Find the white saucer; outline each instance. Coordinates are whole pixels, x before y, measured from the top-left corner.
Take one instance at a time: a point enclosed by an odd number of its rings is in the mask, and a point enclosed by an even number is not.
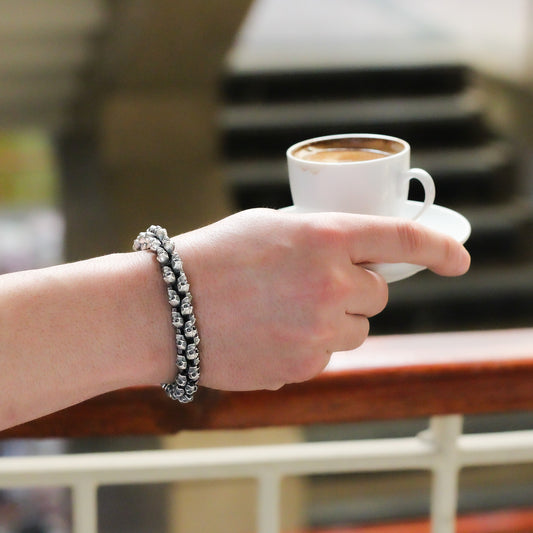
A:
[[[462,244],[467,240],[471,232],[471,226],[468,220],[461,214],[451,209],[436,205],[432,205],[416,221],[431,229],[443,233],[452,237]],[[427,267],[406,263],[382,263],[365,266],[369,269],[381,274],[389,284],[409,277],[425,269]],[[413,201],[407,201],[405,207],[405,212],[401,215],[406,218],[411,218],[414,213],[420,208],[421,202]],[[294,206],[290,206],[282,209],[282,210],[293,213],[305,213],[310,211]]]

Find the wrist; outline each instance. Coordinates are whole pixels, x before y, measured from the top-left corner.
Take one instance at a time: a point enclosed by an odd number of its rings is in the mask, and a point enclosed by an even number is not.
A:
[[[153,254],[137,253],[122,254],[124,261],[126,283],[124,287],[128,304],[124,308],[128,321],[125,337],[128,337],[127,344],[131,346],[129,353],[122,354],[126,359],[130,355],[135,354],[129,361],[124,361],[125,366],[129,368],[128,379],[132,381],[132,385],[155,385],[172,380],[176,374],[175,359],[175,340],[167,296],[166,286],[162,279],[159,267]]]

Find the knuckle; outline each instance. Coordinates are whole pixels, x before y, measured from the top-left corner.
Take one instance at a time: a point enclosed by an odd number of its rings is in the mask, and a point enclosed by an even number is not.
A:
[[[338,226],[325,217],[309,217],[303,225],[303,233],[309,245],[321,250],[336,246],[342,241],[342,232],[340,232]]]
[[[310,322],[306,333],[311,353],[316,353],[327,348],[335,338],[336,334],[336,327],[327,320],[326,321],[325,314],[316,315],[316,319]]]
[[[389,296],[389,289],[388,285],[384,279],[380,277],[376,285],[375,296],[374,295],[375,303],[375,310],[373,316],[378,314],[382,312],[386,307],[388,302]]]
[[[350,336],[347,340],[346,350],[354,350],[360,347],[364,343],[367,338],[369,334],[370,328],[370,323],[367,317],[360,315],[354,317],[355,321],[351,328]]]
[[[344,275],[342,271],[333,267],[326,267],[319,275],[315,276],[312,282],[313,290],[320,305],[327,308],[338,304],[350,290],[352,284],[347,275]]]
[[[314,375],[309,369],[309,368],[302,364],[299,369],[298,371],[294,372],[290,378],[290,382],[293,383],[299,383],[304,382],[310,379]]]
[[[456,264],[457,261],[455,252],[456,252],[455,244],[451,239],[447,239],[443,241],[443,250],[444,262],[447,264]]]
[[[302,358],[298,363],[297,368],[294,369],[290,378],[290,382],[297,383],[308,381],[322,372],[329,361],[329,355],[325,356],[317,352],[312,355]]]
[[[281,389],[284,385],[286,383],[280,382],[278,382],[270,384],[264,388],[266,388],[266,390],[274,391],[277,391]]]
[[[356,332],[356,336],[354,349],[360,347],[365,341],[368,337],[370,330],[370,323],[367,317],[361,317]]]
[[[423,239],[422,234],[412,222],[408,221],[399,221],[397,227],[398,235],[402,248],[410,255],[415,253],[421,249],[423,244]]]

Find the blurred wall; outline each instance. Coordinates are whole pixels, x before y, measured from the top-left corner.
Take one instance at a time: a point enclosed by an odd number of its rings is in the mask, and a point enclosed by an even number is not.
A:
[[[217,109],[218,79],[225,55],[246,12],[250,0],[233,0],[222,3],[213,0],[197,3],[174,0],[139,0],[131,2],[114,2],[110,26],[97,52],[99,60],[87,75],[85,91],[77,105],[72,126],[62,135],[59,145],[62,156],[67,218],[67,256],[76,259],[98,253],[129,249],[134,236],[151,223],[159,223],[175,234],[219,218],[230,210],[217,165]]]

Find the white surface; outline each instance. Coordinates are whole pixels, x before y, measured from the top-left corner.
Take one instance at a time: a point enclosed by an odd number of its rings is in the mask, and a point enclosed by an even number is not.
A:
[[[459,242],[464,244],[470,235],[471,229],[470,223],[464,216],[457,212],[443,206],[433,205],[424,212],[417,221],[426,227],[445,234],[451,236]],[[401,263],[396,263],[392,264],[384,264],[368,265],[368,268],[382,275],[388,283],[390,283],[404,279],[413,275],[425,269],[424,266]],[[420,209],[421,203],[414,201],[407,201],[403,217],[410,218]],[[291,205],[283,210],[294,214],[311,212]]]
[[[230,56],[230,62],[234,67],[247,69],[280,67],[295,68],[302,67],[362,65],[459,61],[509,77],[522,78],[528,75],[529,22],[531,9],[529,0],[306,0],[256,0],[245,21]]]

